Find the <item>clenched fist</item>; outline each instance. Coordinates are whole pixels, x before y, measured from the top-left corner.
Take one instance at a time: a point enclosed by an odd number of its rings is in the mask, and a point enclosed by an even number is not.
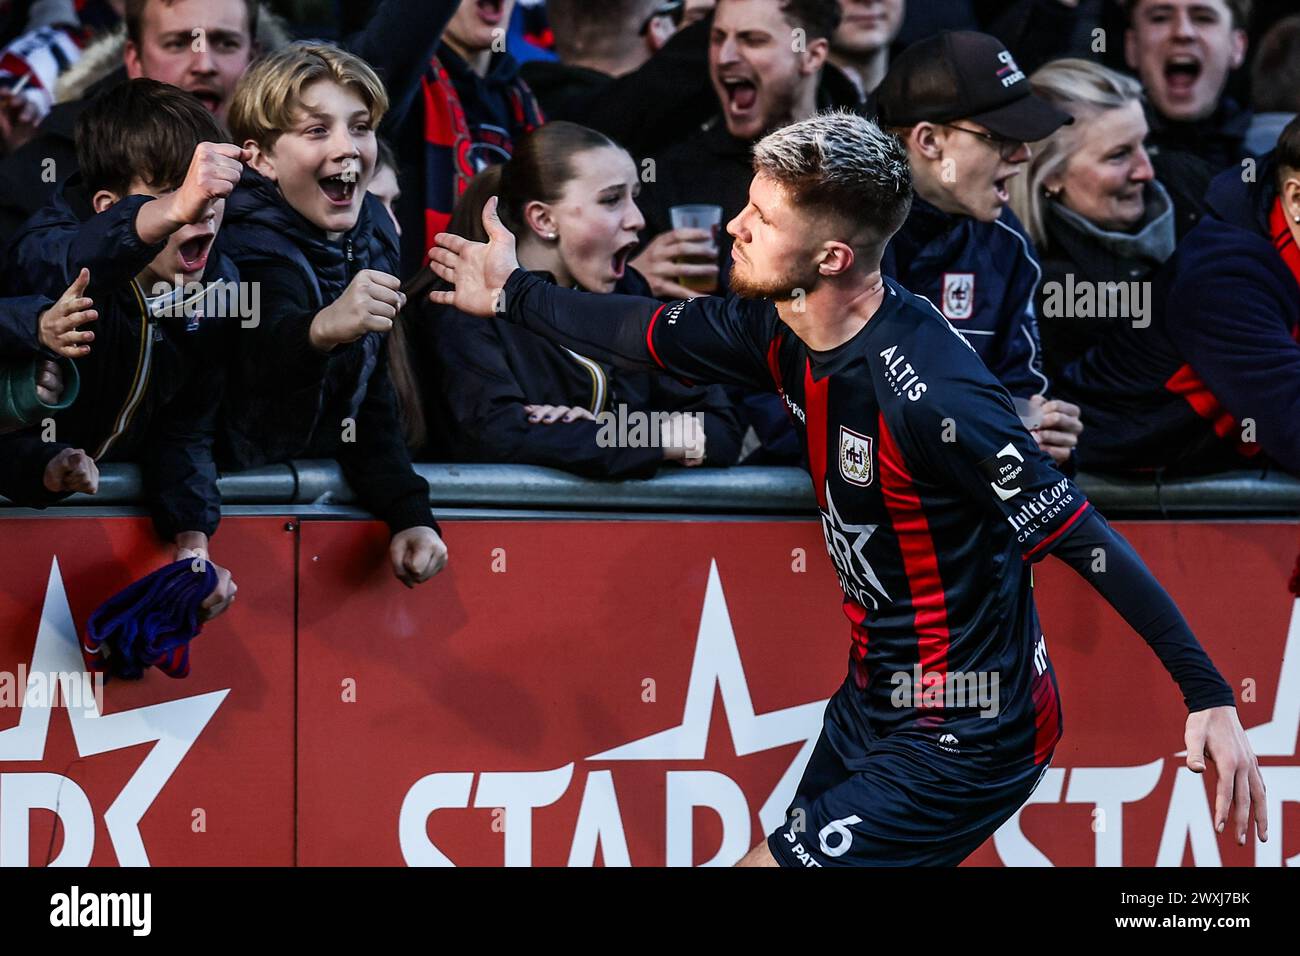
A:
[[[164,241],[173,233],[187,225],[201,223],[214,214],[216,204],[223,201],[233,192],[241,177],[243,165],[251,159],[252,153],[233,144],[204,142],[196,146],[185,179],[178,189],[142,206],[137,214],[136,231],[143,243],[152,244]]]
[[[36,375],[36,393],[39,400],[47,406],[56,406],[64,394],[65,386],[61,369],[56,362],[48,360],[41,360],[37,366]]]
[[[392,328],[393,321],[405,303],[406,297],[400,290],[400,281],[394,276],[375,270],[363,270],[355,276],[339,299],[318,313],[311,323],[309,334],[312,345],[322,351],[329,351],[339,345],[354,341],[370,331],[386,332]]]
[[[173,202],[172,215],[181,224],[199,223],[208,217],[214,203],[229,196],[240,180],[244,163],[252,157],[250,152],[233,144],[202,142],[197,145],[184,181],[171,197]]]
[[[98,486],[99,474],[95,461],[81,449],[64,448],[46,466],[43,481],[46,488],[52,493],[81,492],[88,494],[96,494]]]
[[[208,621],[224,612],[234,600],[238,589],[229,570],[211,561],[209,550],[209,539],[206,533],[192,530],[178,533],[175,538],[176,549],[173,560],[190,560],[193,571],[201,573],[209,562],[216,573],[217,584],[200,605],[200,620]]]
[[[684,465],[690,467],[701,465],[705,459],[706,435],[700,413],[688,413],[674,412],[662,423],[660,443],[664,451],[664,459],[670,461],[679,461]]]
[[[390,543],[390,558],[395,576],[410,589],[429,579],[440,571],[446,565],[448,558],[446,545],[432,528],[425,526],[416,526],[405,530],[393,536]]]
[[[228,609],[235,599],[238,588],[230,571],[214,563],[213,566],[217,573],[217,585],[200,605],[200,619],[204,621],[210,621]]]
[[[1059,467],[1069,459],[1071,452],[1078,444],[1079,437],[1084,427],[1080,417],[1081,411],[1078,406],[1059,400],[1047,400],[1043,395],[1035,395],[1029,401],[1030,413],[1037,412],[1040,417],[1037,426],[1030,430],[1041,450],[1049,454]]]

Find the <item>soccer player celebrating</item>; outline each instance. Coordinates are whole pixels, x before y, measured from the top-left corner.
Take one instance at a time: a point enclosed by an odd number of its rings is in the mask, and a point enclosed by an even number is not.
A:
[[[824,113],[773,132],[757,143],[748,205],[728,226],[735,249],[730,295],[674,302],[564,290],[519,268],[513,235],[501,225],[492,200],[483,213],[489,244],[439,233],[430,266],[455,289],[430,296],[470,314],[502,317],[598,360],[702,381],[776,390],[794,418],[853,631],[847,679],[827,705],[824,727],[783,826],[748,853],[742,864],[804,866],[957,864],[1025,803],[1048,766],[1062,729],[1057,687],[1032,597],[1031,564],[1050,552],[1074,567],[1148,642],[1180,687],[1189,712],[1185,733],[1188,768],[1199,773],[1211,759],[1219,775],[1214,821],[1245,843],[1252,818],[1260,840],[1268,833],[1262,778],[1234,707],[1233,692],[1211,663],[1174,604],[1126,541],[1109,526],[1024,429],[1006,390],[933,306],[880,274],[881,251],[908,214],[912,193],[906,150],[899,141],[856,114]]]

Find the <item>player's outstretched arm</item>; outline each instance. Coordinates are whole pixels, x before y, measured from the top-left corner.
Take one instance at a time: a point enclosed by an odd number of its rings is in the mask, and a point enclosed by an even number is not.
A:
[[[770,389],[773,383],[764,358],[778,320],[771,303],[759,300],[742,303],[734,298],[702,297],[666,304],[652,298],[611,293],[599,294],[561,288],[519,267],[514,237],[497,216],[497,199],[493,196],[485,206],[482,220],[490,241],[483,244],[441,232],[429,253],[431,270],[455,289],[430,293],[429,300],[478,317],[506,319],[595,360],[631,370],[666,372],[695,384],[734,384],[757,389]]]
[[[1222,832],[1230,817],[1238,844],[1247,842],[1252,818],[1260,841],[1267,840],[1267,811],[1264,785],[1255,756],[1237,715],[1233,692],[1204,651],[1171,598],[1125,539],[1094,511],[1051,552],[1086,579],[1150,645],[1182,691],[1189,714],[1185,726],[1186,766],[1195,773],[1203,773],[1208,757],[1218,773],[1214,819],[1216,832]]]
[[[503,291],[509,278],[520,266],[517,258],[515,237],[500,220],[497,212],[498,197],[493,196],[485,203],[482,218],[489,240],[488,244],[476,242],[443,231],[435,236],[435,246],[429,250],[430,267],[435,274],[453,286],[452,290],[430,292],[429,299],[434,303],[452,306],[462,312],[482,318],[494,318],[503,310]]]

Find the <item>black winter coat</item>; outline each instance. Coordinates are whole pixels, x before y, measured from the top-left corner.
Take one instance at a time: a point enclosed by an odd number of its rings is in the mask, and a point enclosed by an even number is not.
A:
[[[135,230],[136,214],[151,197],[129,196],[102,213],[94,214],[87,191],[76,177],[18,233],[6,257],[9,294],[35,293],[57,300],[83,266],[91,270],[87,292],[99,316],[88,328],[96,334],[89,355],[74,360],[82,383],[79,398],[70,408],[54,416],[56,441],[33,444],[27,454],[41,459],[18,485],[3,492],[20,503],[41,506],[66,496],[49,494],[41,482],[45,463],[65,447],[80,447],[101,461],[139,461],[156,528],[165,541],[186,530],[213,534],[219,521],[220,502],[213,453],[217,414],[222,392],[226,350],[239,325],[239,317],[205,317],[190,322],[184,315],[148,317],[144,298],[154,290],[142,288],[136,277],[163,248],[164,242],[146,246]],[[214,248],[203,276],[204,283],[237,281],[239,276],[231,261]]]
[[[385,335],[373,331],[326,354],[312,346],[308,334],[314,315],[339,298],[359,271],[370,269],[397,275],[399,254],[395,229],[378,200],[366,194],[356,226],[334,241],[287,204],[276,184],[246,166],[240,185],[228,200],[221,240],[246,281],[259,284],[261,310],[257,327],[239,330],[219,451],[223,462],[242,469],[299,458],[337,458],[360,503],[387,523],[394,533],[419,525],[437,528],[429,509],[427,483],[414,472],[398,423],[395,397],[388,371]]]
[[[527,330],[504,322],[485,320],[452,309],[429,306],[411,327],[415,361],[423,376],[428,421],[457,459],[465,461],[528,463],[558,468],[595,478],[649,478],[664,461],[661,447],[651,447],[620,447],[601,444],[601,429],[611,423],[606,439],[615,434],[612,420],[530,424],[524,404],[565,405],[618,416],[620,405],[628,412],[687,412],[700,414],[706,437],[705,465],[723,466],[736,463],[744,431],[722,387],[689,387],[667,376],[618,370],[577,354]],[[623,294],[651,297],[649,285],[637,271],[629,269],[613,291]]]

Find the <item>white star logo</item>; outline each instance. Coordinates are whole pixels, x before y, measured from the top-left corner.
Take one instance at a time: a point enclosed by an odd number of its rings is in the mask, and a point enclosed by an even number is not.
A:
[[[1005,866],[1053,866],[1051,859],[1027,839],[1019,821],[1025,808],[1033,804],[1090,803],[1100,807],[1100,793],[1109,785],[1114,808],[1143,801],[1154,791],[1164,771],[1166,758],[1159,757],[1145,765],[1120,767],[1069,767],[1059,767],[1048,768],[1027,802],[993,835],[995,848]],[[1186,843],[1190,840],[1194,866],[1221,866],[1202,779],[1184,766],[1186,749],[1175,753],[1175,783],[1155,859],[1155,866],[1181,866]],[[1297,751],[1297,733],[1300,728],[1300,598],[1293,602],[1271,720],[1244,731],[1256,757],[1293,757]],[[1261,766],[1270,822],[1281,831],[1283,804],[1300,800],[1300,788],[1294,764]],[[1123,816],[1117,815],[1109,828],[1096,829],[1096,865],[1122,866],[1124,857]],[[1255,866],[1300,866],[1300,853],[1283,860],[1282,833],[1276,831],[1268,843],[1255,842]]]
[[[852,525],[844,523],[835,506],[828,481],[825,488],[828,512],[820,516],[828,551],[833,560],[842,589],[863,607],[878,609],[882,602],[893,603],[864,553],[866,545],[879,526],[874,524]],[[851,544],[849,537],[853,535]]]
[[[92,756],[153,741],[158,741],[104,814],[104,822],[121,866],[148,866],[149,862],[138,824],[228,693],[227,689],[110,714],[100,714],[92,696],[84,707],[65,708],[79,756]],[[52,706],[48,695],[37,693],[34,684],[45,676],[57,674],[61,701],[88,699],[73,682],[86,679],[78,637],[56,558],[52,564],[18,726],[0,731],[0,762],[43,760]],[[46,773],[4,774],[5,785],[0,792],[0,866],[25,866],[29,860],[28,812],[32,807],[57,811],[65,827],[64,847],[50,866],[85,866],[90,864],[94,841],[94,821],[89,801],[79,787],[59,775]]]
[[[674,727],[585,758],[589,761],[668,760],[704,760],[712,713],[715,686],[720,689],[724,710],[737,756],[745,756],[785,745],[804,743],[758,812],[758,818],[766,834],[783,824],[786,810],[794,796],[801,775],[822,728],[825,699],[759,715],[755,713],[715,561],[711,563],[682,722]]]
[[[1297,733],[1300,729],[1300,597],[1294,602],[1282,659],[1272,718],[1267,722],[1248,729],[1246,735],[1256,756],[1291,756],[1297,753]]]

